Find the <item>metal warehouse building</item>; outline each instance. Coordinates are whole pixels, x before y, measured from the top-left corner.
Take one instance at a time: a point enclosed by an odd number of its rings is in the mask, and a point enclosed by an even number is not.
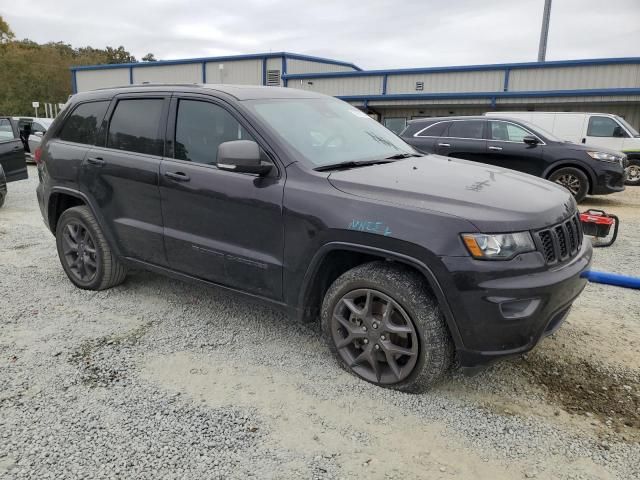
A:
[[[173,83],[248,84],[285,87],[314,91],[338,97],[366,111],[395,131],[401,130],[409,119],[418,117],[480,114],[492,110],[592,111],[619,114],[636,128],[640,127],[640,57],[559,61],[366,71],[348,62],[284,52],[276,53],[125,64],[72,67],[72,83],[74,92],[139,83]]]

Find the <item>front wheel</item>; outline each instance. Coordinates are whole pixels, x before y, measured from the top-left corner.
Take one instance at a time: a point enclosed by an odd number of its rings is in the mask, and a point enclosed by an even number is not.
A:
[[[453,345],[443,316],[435,301],[430,295],[425,279],[416,272],[404,266],[389,262],[373,262],[356,267],[340,276],[327,291],[323,303],[321,320],[324,338],[337,358],[340,366],[356,376],[379,386],[410,392],[425,391],[439,380],[450,368],[453,362]]]
[[[577,202],[581,202],[586,196],[589,190],[589,181],[586,174],[582,171],[576,168],[570,167],[565,167],[557,170],[550,175],[549,180],[567,189],[574,197]]]
[[[640,159],[635,158],[629,159],[629,163],[627,172],[627,176],[625,182],[626,185],[635,186],[640,185]]]

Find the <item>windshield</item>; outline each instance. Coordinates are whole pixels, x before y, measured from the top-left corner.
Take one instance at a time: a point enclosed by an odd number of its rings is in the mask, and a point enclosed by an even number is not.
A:
[[[614,117],[630,132],[633,137],[640,137],[640,133],[626,121],[626,120],[621,117],[617,116]]]
[[[564,140],[558,137],[554,134],[544,129],[539,126],[525,121],[521,121],[521,123],[542,136],[551,141],[560,142],[564,142]]]
[[[415,150],[396,135],[361,111],[343,101],[331,98],[286,99],[252,100],[246,102],[247,106],[259,117],[263,120],[293,149],[314,168],[346,162],[358,162],[384,159],[391,156],[403,154],[416,154]]]

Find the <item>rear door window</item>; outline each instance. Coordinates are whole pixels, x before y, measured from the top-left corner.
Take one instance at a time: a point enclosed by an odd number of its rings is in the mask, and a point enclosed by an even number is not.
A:
[[[450,126],[447,136],[448,137],[466,139],[483,139],[484,120],[469,120],[467,121],[453,121]]]
[[[13,129],[11,124],[9,120],[3,117],[0,121],[0,142],[11,140],[15,138]]]
[[[164,143],[160,130],[164,99],[146,98],[142,99],[125,99],[119,100],[110,121],[106,147],[114,149],[159,156],[163,155]]]
[[[99,101],[80,104],[66,120],[58,136],[60,140],[90,145],[95,145],[98,133],[110,101]]]
[[[194,100],[179,100],[175,136],[175,158],[177,159],[212,165],[217,164],[217,152],[220,143],[237,140],[254,140],[231,114],[223,108],[212,103]]]

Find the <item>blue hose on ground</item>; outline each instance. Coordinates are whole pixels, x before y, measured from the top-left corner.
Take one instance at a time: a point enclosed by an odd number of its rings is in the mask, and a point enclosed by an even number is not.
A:
[[[594,271],[587,271],[582,273],[582,277],[587,279],[591,282],[600,283],[634,289],[640,289],[640,277],[635,277],[611,273]]]

